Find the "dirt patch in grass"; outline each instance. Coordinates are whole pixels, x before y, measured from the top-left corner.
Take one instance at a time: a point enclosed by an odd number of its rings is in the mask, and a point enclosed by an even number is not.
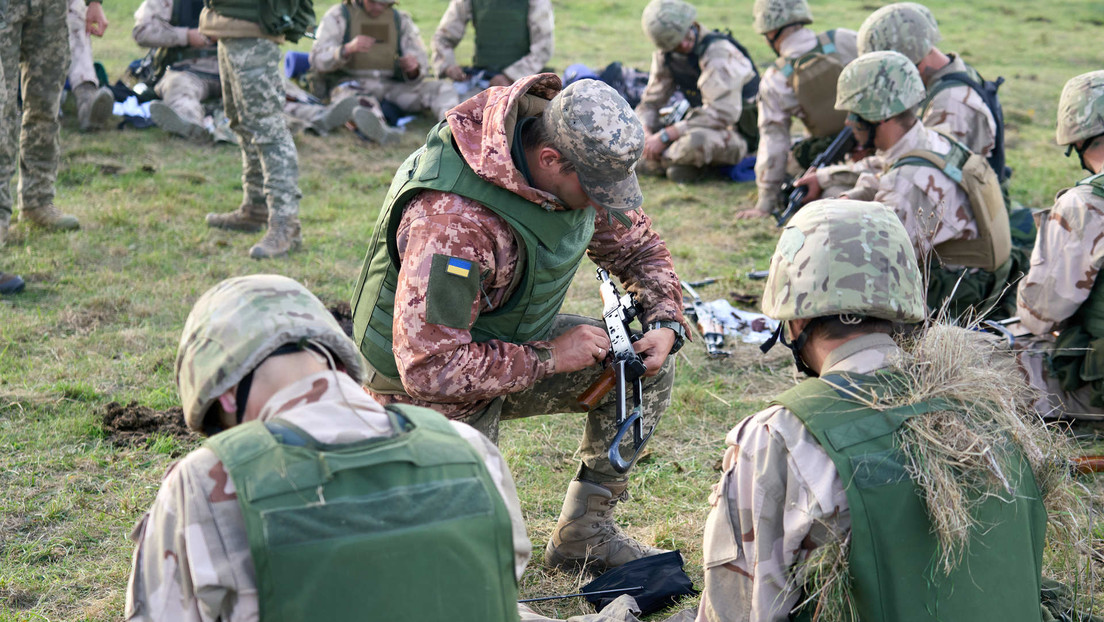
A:
[[[353,329],[353,319],[350,304],[347,302],[339,302],[328,306],[328,309],[337,321],[347,336],[352,337]]]
[[[23,590],[12,588],[2,588],[0,591],[0,602],[14,610],[19,611],[27,610],[36,606],[41,601],[39,594],[31,591]]]
[[[198,437],[189,430],[184,422],[182,408],[176,407],[160,412],[134,402],[124,405],[113,401],[103,407],[102,418],[102,428],[107,439],[118,445],[145,445],[156,436],[169,436],[181,439],[194,439]]]

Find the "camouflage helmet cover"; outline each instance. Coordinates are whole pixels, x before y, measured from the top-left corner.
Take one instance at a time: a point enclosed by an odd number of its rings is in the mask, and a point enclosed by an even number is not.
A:
[[[753,26],[757,33],[764,34],[776,30],[788,25],[797,23],[808,24],[813,22],[813,16],[806,0],[755,0],[753,7]]]
[[[643,31],[652,41],[657,48],[664,52],[669,52],[680,44],[693,24],[696,16],[696,7],[682,0],[652,0],[643,10],[641,22]]]
[[[789,222],[782,233],[773,256],[762,300],[762,310],[767,315],[782,321],[842,314],[854,314],[907,323],[920,322],[925,316],[925,296],[921,276],[910,239],[898,217],[882,203],[839,199],[814,201],[801,209]]]
[[[274,351],[285,344],[309,340],[323,346],[344,365],[346,373],[359,382],[364,378],[365,368],[358,350],[320,300],[295,280],[279,275],[251,275],[224,280],[203,294],[195,304],[185,323],[175,363],[176,379],[186,422],[193,430],[202,430],[204,416],[217,398],[235,385]]]
[[[1060,145],[1070,145],[1104,133],[1104,69],[1075,76],[1066,83],[1061,94],[1057,115],[1056,141]]]
[[[870,52],[859,57],[844,67],[838,79],[835,108],[853,113],[868,121],[882,121],[912,109],[926,97],[926,90],[915,65],[900,53],[893,51]]]
[[[890,50],[900,52],[915,64],[919,63],[942,38],[933,14],[923,4],[904,2],[887,5],[873,12],[863,23],[858,32],[858,53],[862,55],[870,52]]]

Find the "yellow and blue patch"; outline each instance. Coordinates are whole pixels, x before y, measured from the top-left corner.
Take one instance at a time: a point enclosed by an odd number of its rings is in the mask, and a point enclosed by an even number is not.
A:
[[[460,258],[450,257],[448,260],[445,271],[449,274],[461,277],[467,277],[470,273],[472,265],[472,262]]]

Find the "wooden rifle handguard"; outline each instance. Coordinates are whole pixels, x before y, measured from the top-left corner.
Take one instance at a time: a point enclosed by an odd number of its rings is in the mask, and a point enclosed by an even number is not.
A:
[[[577,397],[575,409],[576,412],[588,412],[597,406],[598,402],[616,387],[615,365],[609,365],[605,369],[600,377]]]

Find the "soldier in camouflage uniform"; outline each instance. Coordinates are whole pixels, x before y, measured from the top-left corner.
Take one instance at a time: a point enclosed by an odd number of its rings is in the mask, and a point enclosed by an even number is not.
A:
[[[266,34],[259,23],[220,14],[216,3],[208,2],[200,16],[200,34],[217,41],[219,69],[224,110],[241,145],[243,165],[243,200],[238,209],[227,213],[209,213],[206,217],[207,226],[238,231],[257,232],[267,226],[267,233],[248,251],[252,258],[259,259],[284,256],[302,244],[299,217],[298,163],[296,147],[282,112],[285,100],[279,43],[283,42],[283,36]]]
[[[0,295],[7,295],[17,293],[23,290],[25,286],[23,279],[17,275],[0,271]],[[6,88],[4,80],[3,68],[3,64],[0,62],[0,102],[5,101],[5,94]],[[6,136],[4,129],[6,118],[0,114],[0,137]],[[0,10],[0,27],[2,27],[4,22],[4,13]],[[0,247],[3,247],[4,239],[0,235]]]
[[[649,79],[635,112],[647,131],[644,166],[675,181],[686,182],[699,178],[706,166],[734,165],[747,154],[749,140],[755,140],[754,122],[749,119],[745,130],[750,136],[741,135],[739,124],[746,104],[752,104],[757,91],[758,75],[751,59],[722,33],[705,31],[695,19],[697,8],[681,0],[651,0],[642,13],[642,28],[658,49],[653,54]],[[692,106],[684,118],[668,125],[661,123],[660,111],[676,90],[682,91]]]
[[[126,600],[125,619],[163,622],[205,620],[257,621],[273,603],[269,575],[277,567],[268,544],[258,550],[251,547],[252,534],[240,496],[251,492],[237,466],[246,446],[225,443],[260,423],[283,439],[298,439],[303,446],[282,451],[303,451],[321,444],[356,447],[397,435],[395,418],[361,389],[365,369],[360,354],[321,302],[297,282],[275,274],[228,278],[200,297],[185,323],[176,362],[176,378],[188,426],[215,436],[167,470],[155,501],[131,534],[136,546]],[[487,492],[501,500],[506,520],[495,527],[509,543],[500,553],[511,585],[522,573],[531,551],[512,477],[496,447],[476,431],[460,422],[448,422],[434,413],[420,413],[438,426],[438,433],[456,435],[449,447],[466,454],[495,482]],[[370,589],[384,571],[365,557],[359,563],[340,565],[332,570],[360,581],[361,593]],[[318,619],[352,619],[322,615],[327,584],[295,582],[294,596],[319,608]],[[406,550],[405,557],[427,559],[445,574],[464,571],[437,551]],[[443,586],[394,569],[397,559],[379,555],[414,591],[435,591]],[[447,505],[438,487],[437,522],[454,517],[440,514],[442,506],[463,512],[464,504]],[[495,599],[488,577],[479,576],[481,598]],[[336,596],[336,601],[356,602],[356,589]],[[256,569],[254,550],[265,555],[270,564]],[[325,520],[319,529],[342,530],[336,519]],[[368,530],[364,522],[342,541],[347,542]],[[471,620],[461,608],[452,616],[431,619]],[[374,529],[383,531],[385,513],[376,513]],[[516,606],[511,599],[509,613],[516,620]],[[493,548],[494,542],[477,542],[473,545]],[[366,605],[366,610],[383,606],[379,602]],[[456,603],[444,602],[437,607],[457,607]],[[416,526],[403,523],[399,532]],[[406,412],[409,421],[423,421]],[[338,511],[341,502],[328,506]]]
[[[409,13],[394,8],[395,0],[345,0],[327,11],[323,17],[310,53],[311,70],[333,85],[329,95],[335,101],[348,95],[366,96],[391,102],[404,112],[411,113],[430,110],[436,120],[443,120],[447,111],[459,102],[456,91],[449,82],[429,79],[428,55],[418,29]],[[350,21],[360,26],[354,32]],[[364,30],[376,35],[360,34]]]
[[[353,298],[354,336],[372,368],[367,386],[382,403],[401,402],[433,407],[451,418],[464,420],[496,441],[500,420],[576,410],[575,398],[601,375],[610,342],[599,321],[557,313],[583,252],[637,295],[646,332],[634,345],[649,370],[644,383],[644,430],[652,429],[669,403],[673,372],[672,350],[685,334],[680,287],[668,250],[640,208],[643,200],[633,167],[643,151],[644,131],[626,103],[610,86],[589,79],[563,89],[556,75],[542,74],[521,79],[510,87],[492,87],[449,111],[446,125],[431,132],[426,146],[410,157],[397,174],[385,203]],[[573,568],[587,561],[602,569],[660,552],[623,534],[611,517],[615,504],[627,496],[628,476],[614,469],[607,453],[616,430],[616,406],[612,392],[589,414],[580,451],[583,465],[570,485],[558,523],[546,550],[547,564]]]
[[[554,44],[554,20],[551,0],[451,0],[431,40],[433,64],[437,77],[445,77],[458,82],[466,80],[475,72],[483,72],[491,86],[506,86],[519,79],[540,72],[552,56]],[[472,67],[462,68],[455,58],[455,49],[463,37],[469,21],[475,30],[475,54]]]
[[[758,100],[758,121],[759,139],[755,169],[758,197],[755,207],[737,212],[737,218],[766,217],[781,201],[780,186],[791,176],[800,174],[804,170],[791,155],[791,125],[794,118],[804,121],[812,116],[799,102],[792,81],[777,63],[763,71]],[[824,51],[830,34],[831,55],[845,65],[857,56],[855,31],[839,28],[818,34],[804,26],[813,22],[813,17],[806,0],[756,0],[753,9],[755,30],[765,37],[772,50],[782,59],[793,61],[819,50]],[[830,95],[826,95],[821,103],[810,104],[828,110],[834,105]]]
[[[68,14],[69,43],[71,56],[68,78],[69,87],[75,98],[79,130],[86,131],[101,129],[110,120],[114,103],[113,92],[105,86],[101,88],[94,66],[89,29],[87,25],[87,8],[83,0],[70,0]]]
[[[1104,153],[1104,70],[1079,75],[1066,83],[1059,102],[1056,137],[1058,144],[1068,146],[1067,154],[1077,151],[1083,168],[1091,174],[1071,188],[1059,192],[1053,207],[1040,215],[1038,239],[1031,256],[1030,269],[1018,288],[1017,313],[1022,324],[1036,335],[1020,358],[1032,384],[1044,394],[1038,405],[1039,413],[1045,416],[1099,417],[1104,414],[1104,389],[1098,371],[1103,351],[1100,340],[1104,335],[1102,289],[1098,276],[1104,263]],[[1058,330],[1057,344],[1049,334]]]
[[[885,6],[872,13],[863,23],[858,32],[858,51],[860,55],[875,51],[893,50],[901,53],[916,65],[929,95],[920,105],[920,117],[927,128],[949,134],[967,146],[972,152],[988,157],[996,145],[997,129],[993,115],[980,95],[968,85],[954,81],[949,87],[940,83],[947,75],[965,73],[981,83],[977,72],[954,53],[944,53],[934,46],[942,39],[937,23],[929,9],[917,3],[903,2]]]
[[[0,32],[0,58],[6,78],[6,96],[2,99],[3,132],[0,136],[0,246],[6,238],[13,208],[11,184],[18,160],[20,177],[18,190],[20,205],[24,218],[34,225],[55,230],[79,229],[79,221],[73,216],[63,213],[53,204],[60,151],[58,113],[61,95],[70,58],[67,31],[67,5],[65,0],[28,0],[8,3]],[[95,0],[87,6],[86,29],[99,37],[109,25],[99,1]],[[22,79],[22,111],[15,100]]]
[[[994,174],[990,180],[996,194],[989,197],[992,205],[973,205],[965,189],[944,171],[910,157],[916,151],[927,151],[946,155],[953,147],[946,137],[928,128],[915,115],[915,108],[926,94],[916,67],[900,53],[887,51],[867,54],[849,64],[840,75],[836,107],[852,114],[847,118],[859,144],[875,150],[875,154],[853,163],[823,167],[797,181],[809,188],[808,200],[824,197],[844,196],[851,199],[879,201],[894,210],[905,225],[928,278],[928,307],[936,313],[946,305],[949,317],[958,318],[969,312],[984,313],[1001,297],[1014,267],[1003,259],[992,260],[999,265],[985,270],[965,267],[950,248],[961,241],[978,247],[978,253],[989,252],[988,238],[980,237],[976,209],[1004,217],[1005,228],[992,234],[1011,246],[1006,214]]]
[[[1019,483],[1024,505],[1015,508],[1005,499],[995,502],[998,519],[984,526],[999,546],[976,544],[949,577],[929,569],[938,549],[919,489],[893,457],[902,420],[880,414],[897,402],[883,399],[882,373],[895,370],[902,353],[891,334],[925,319],[924,290],[908,234],[892,211],[877,203],[834,199],[818,201],[798,212],[784,228],[772,259],[762,303],[764,313],[781,321],[780,335],[809,379],[778,397],[770,407],[740,422],[727,435],[720,482],[713,486],[703,548],[704,586],[697,622],[815,620],[814,610],[846,611],[839,619],[937,619],[923,612],[942,612],[938,619],[963,620],[987,616],[962,616],[956,607],[983,612],[1006,605],[1021,608],[1017,616],[994,615],[992,619],[1039,620],[1038,597],[1042,531],[1025,519],[1046,521],[1033,480]],[[838,578],[848,591],[848,602],[825,603],[840,592],[816,593],[807,590],[818,587],[805,564],[818,548],[839,544],[848,559],[848,576]],[[876,476],[849,465],[874,458]],[[917,402],[916,416],[924,416],[925,402]],[[1014,580],[995,575],[1001,569],[1009,571]]]

